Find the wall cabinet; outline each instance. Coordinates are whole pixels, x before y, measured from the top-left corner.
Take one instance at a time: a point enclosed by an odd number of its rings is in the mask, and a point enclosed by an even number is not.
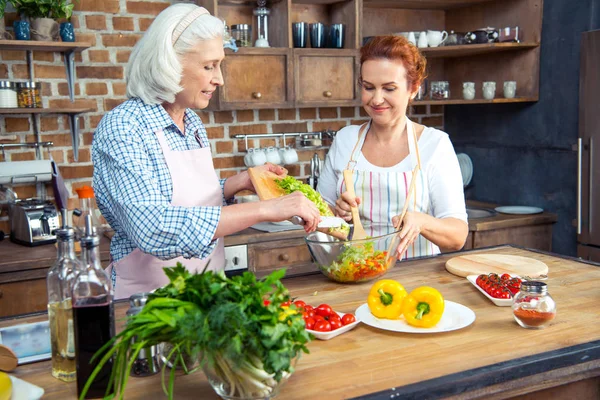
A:
[[[450,98],[445,100],[422,99],[413,104],[470,104],[532,102],[539,100],[539,66],[543,0],[278,0],[268,4],[271,9],[269,36],[271,49],[243,48],[237,53],[227,52],[224,69],[225,87],[218,91],[219,100],[212,103],[214,109],[314,107],[319,106],[354,106],[360,104],[358,95],[359,57],[358,51],[364,39],[372,36],[412,31],[443,30],[464,33],[486,27],[502,28],[519,26],[520,30],[520,43],[492,43],[433,47],[421,49],[428,59],[428,82],[441,80],[450,82]],[[346,28],[344,49],[293,49],[291,27],[292,22],[344,23]],[[256,25],[252,11],[256,6],[255,1],[197,0],[199,4],[226,21],[229,25],[241,23]],[[247,86],[250,79],[266,77],[269,85],[279,88],[277,95],[271,93],[244,101],[226,98],[239,91],[246,98],[257,92]],[[287,73],[266,74],[273,68],[269,59],[277,50],[288,51]],[[491,101],[482,97],[483,81],[496,81],[496,96]],[[472,100],[462,99],[462,82],[475,82],[477,96]],[[517,94],[515,98],[503,98],[503,81],[517,81]],[[257,64],[248,62],[249,58],[259,58],[262,72],[247,71]],[[246,68],[236,68],[226,64],[246,65]],[[253,41],[257,37],[253,29]]]

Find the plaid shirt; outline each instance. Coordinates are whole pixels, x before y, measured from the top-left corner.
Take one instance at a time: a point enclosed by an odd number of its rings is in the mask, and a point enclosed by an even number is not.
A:
[[[103,117],[94,134],[92,156],[94,167],[93,184],[99,209],[115,232],[111,245],[111,259],[117,262],[137,248],[160,259],[166,260],[181,256],[188,258],[204,258],[210,255],[216,244],[213,239],[221,214],[221,207],[184,207],[171,205],[172,183],[169,170],[155,132],[161,128],[172,151],[184,151],[210,146],[206,131],[198,115],[188,108],[184,115],[185,134],[181,132],[162,105],[148,105],[138,98],[133,98],[124,102]],[[225,179],[220,181],[222,191]]]

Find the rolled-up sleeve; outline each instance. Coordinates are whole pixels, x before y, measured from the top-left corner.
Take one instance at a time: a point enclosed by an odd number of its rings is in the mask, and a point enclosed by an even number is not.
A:
[[[102,121],[94,136],[93,150],[94,176],[94,188],[99,208],[118,234],[125,235],[130,243],[144,252],[164,260],[182,256],[186,258],[205,258],[210,255],[216,244],[214,237],[221,214],[221,207],[188,207],[174,206],[161,190],[151,161],[140,131],[142,127],[136,125],[135,121],[127,121],[126,117],[116,114],[110,118]]]

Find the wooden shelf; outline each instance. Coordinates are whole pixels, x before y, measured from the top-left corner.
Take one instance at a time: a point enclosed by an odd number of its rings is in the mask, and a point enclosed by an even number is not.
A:
[[[0,114],[78,114],[90,112],[94,112],[96,110],[92,108],[0,108]]]
[[[539,43],[487,43],[485,44],[472,44],[424,48],[419,50],[428,58],[441,58],[462,57],[483,54],[494,53],[508,51],[525,50],[539,47]]]
[[[34,41],[12,40],[0,40],[0,50],[19,50],[24,51],[29,50],[33,51],[56,52],[65,52],[69,51],[80,52],[92,46],[90,42],[70,42]]]
[[[512,103],[533,102],[537,102],[539,98],[535,97],[516,97],[511,99],[503,98],[494,98],[493,100],[481,99],[468,100],[460,99],[436,100],[416,100],[411,103],[411,105],[460,105],[483,104],[497,104]]]
[[[364,0],[363,6],[373,8],[385,8],[408,9],[429,9],[446,10],[466,7],[483,3],[497,1],[495,0]]]

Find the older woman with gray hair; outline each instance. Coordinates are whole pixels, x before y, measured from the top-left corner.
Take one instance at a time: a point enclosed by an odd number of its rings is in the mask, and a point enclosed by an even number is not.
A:
[[[315,205],[299,192],[269,201],[227,205],[234,194],[243,190],[255,190],[246,171],[226,179],[218,179],[213,164],[207,133],[199,117],[192,109],[206,109],[215,90],[224,84],[220,66],[224,58],[223,44],[224,24],[205,9],[189,3],[172,5],[159,14],[132,52],[126,71],[128,100],[105,115],[95,131],[92,152],[94,167],[93,183],[97,202],[102,213],[115,232],[111,245],[112,262],[109,268],[117,299],[139,292],[149,291],[168,283],[162,267],[173,266],[179,261],[192,271],[201,271],[210,260],[210,269],[224,269],[223,237],[260,222],[285,220],[297,214],[306,221],[305,230],[309,232],[315,230],[319,221],[319,213]],[[280,175],[286,171],[281,167],[268,164],[261,167]]]

